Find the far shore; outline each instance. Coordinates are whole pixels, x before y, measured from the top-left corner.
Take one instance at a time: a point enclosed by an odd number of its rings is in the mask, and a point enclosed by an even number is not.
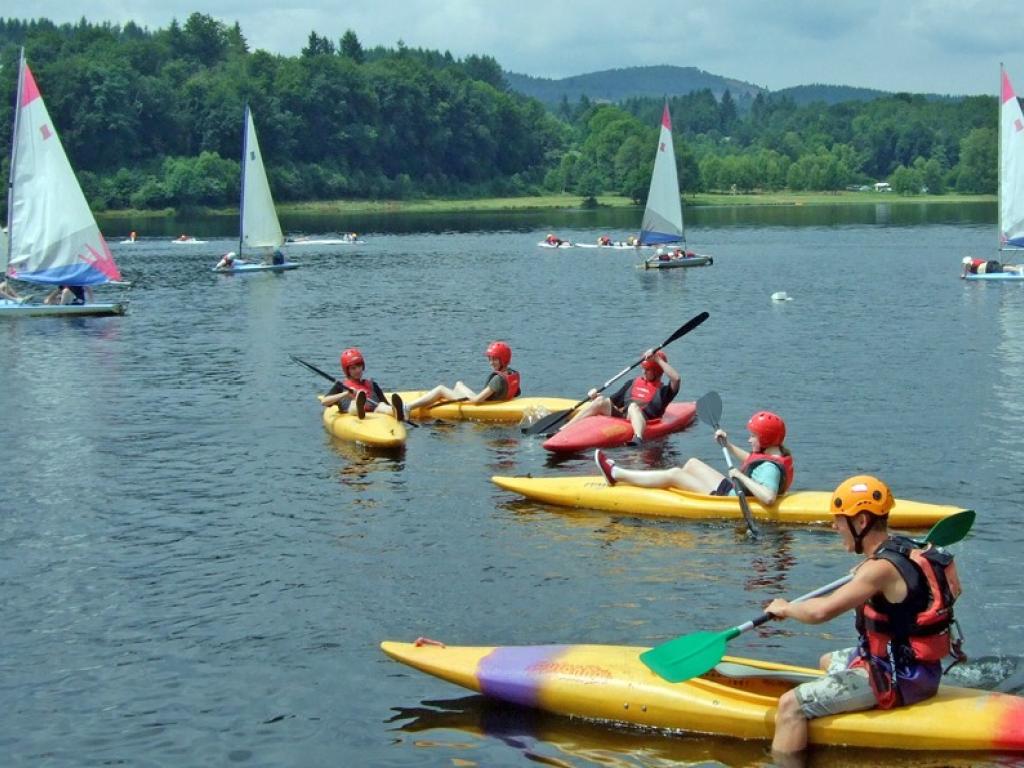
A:
[[[556,195],[468,199],[386,200],[346,200],[282,203],[277,205],[278,213],[306,215],[417,213],[525,212],[556,209],[575,210],[587,208],[579,195],[555,194]],[[784,192],[743,194],[701,193],[684,196],[684,205],[690,207],[765,206],[817,206],[865,204],[922,205],[979,202],[996,202],[996,195],[964,195],[958,194],[905,196],[893,193],[840,191],[835,193],[821,192],[795,193]],[[171,217],[177,214],[174,209],[148,210],[107,210],[98,214],[102,217]],[[629,198],[611,195],[597,196],[597,208],[633,208],[638,206]],[[238,215],[238,208],[204,208],[196,211],[199,215],[221,216]]]

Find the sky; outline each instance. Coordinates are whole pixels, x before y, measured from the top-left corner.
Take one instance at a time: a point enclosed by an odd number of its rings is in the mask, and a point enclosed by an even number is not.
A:
[[[539,77],[558,78],[608,69],[653,65],[691,66],[774,90],[813,83],[858,86],[883,90],[952,94],[996,94],[1000,61],[1024,93],[1024,0],[631,0],[296,0],[6,0],[0,15],[10,18],[47,18],[56,22],[134,22],[151,30],[166,27],[174,17],[181,22],[196,11],[230,24],[239,23],[251,49],[296,56],[312,31],[336,41],[351,28],[365,48],[381,45],[393,47],[400,41],[410,47],[450,51],[457,59],[472,54],[492,55],[505,70]]]

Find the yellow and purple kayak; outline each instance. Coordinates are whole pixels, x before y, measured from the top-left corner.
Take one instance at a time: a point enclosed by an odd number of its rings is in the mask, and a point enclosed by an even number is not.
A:
[[[527,414],[544,415],[561,410],[573,408],[579,401],[555,397],[521,397],[510,400],[473,404],[462,402],[448,402],[406,413],[408,418],[419,419],[464,420],[491,423],[519,424]],[[397,393],[406,404],[427,393],[424,391],[403,391]]]
[[[669,683],[650,671],[638,658],[644,647],[584,645],[449,647],[383,641],[381,650],[401,663],[495,699],[568,716],[746,739],[769,739],[773,736],[775,704],[783,692],[820,674],[816,670],[763,661],[726,656],[712,672],[682,683]],[[818,744],[922,750],[971,750],[1024,751],[1024,699],[1011,695],[943,685],[936,697],[909,707],[841,714],[810,721],[810,742]]]
[[[619,483],[610,487],[601,476],[559,476],[542,478],[495,475],[490,480],[500,487],[529,499],[554,505],[617,512],[634,516],[671,517],[693,519],[744,519],[736,496],[711,496],[674,489],[651,489]],[[831,493],[823,491],[796,491],[784,495],[769,507],[762,506],[752,495],[748,495],[750,510],[755,520],[789,524],[830,524],[832,519],[829,509]],[[897,499],[889,517],[889,526],[902,529],[928,528],[941,519],[963,511],[961,507]]]
[[[374,448],[396,448],[404,446],[407,438],[406,426],[390,415],[372,412],[365,413],[365,419],[359,419],[354,412],[341,412],[336,405],[321,409],[323,413],[322,418],[325,429],[334,437]]]

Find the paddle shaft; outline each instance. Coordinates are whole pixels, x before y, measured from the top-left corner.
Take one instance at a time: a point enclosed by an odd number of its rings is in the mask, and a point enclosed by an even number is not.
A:
[[[588,396],[575,404],[571,409],[546,417],[522,431],[531,434],[545,432],[563,421],[592,399],[588,393]],[[687,334],[708,319],[709,313],[705,311],[698,314],[681,326],[663,342],[652,349],[652,355],[682,336]],[[646,357],[641,357],[606,381],[601,387],[595,390],[594,395],[603,391],[613,383],[628,373],[643,362]]]
[[[830,593],[849,582],[853,579],[853,575],[849,574],[826,585],[822,586],[795,599],[789,602],[796,603],[801,602]],[[729,632],[736,632],[730,635],[730,639],[743,633],[766,623],[774,617],[770,614],[766,612],[756,618],[735,627]]]
[[[698,404],[698,413],[702,419],[708,422],[717,433],[719,427],[722,409],[721,399],[717,392],[711,391],[701,398]],[[757,532],[746,494],[746,490],[740,480],[732,478],[732,485],[736,492],[748,531],[751,536],[756,537]],[[727,441],[723,440],[721,444],[727,467],[731,471],[734,467]]]

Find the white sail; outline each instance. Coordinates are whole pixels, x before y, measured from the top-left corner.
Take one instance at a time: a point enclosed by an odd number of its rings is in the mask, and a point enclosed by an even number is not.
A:
[[[245,112],[245,133],[242,162],[242,179],[240,254],[245,248],[280,247],[284,240],[274,205],[257,138],[251,112],[246,105]]]
[[[1001,68],[1000,142],[999,201],[1000,246],[1024,247],[1024,115],[1006,72]]]
[[[120,279],[120,273],[90,210],[51,121],[35,80],[22,54],[20,65],[8,197],[7,274],[20,280],[45,284],[92,285]]]
[[[671,120],[667,102],[664,107],[659,140],[645,211],[641,225],[640,244],[647,245],[683,241],[683,217],[671,128]]]

